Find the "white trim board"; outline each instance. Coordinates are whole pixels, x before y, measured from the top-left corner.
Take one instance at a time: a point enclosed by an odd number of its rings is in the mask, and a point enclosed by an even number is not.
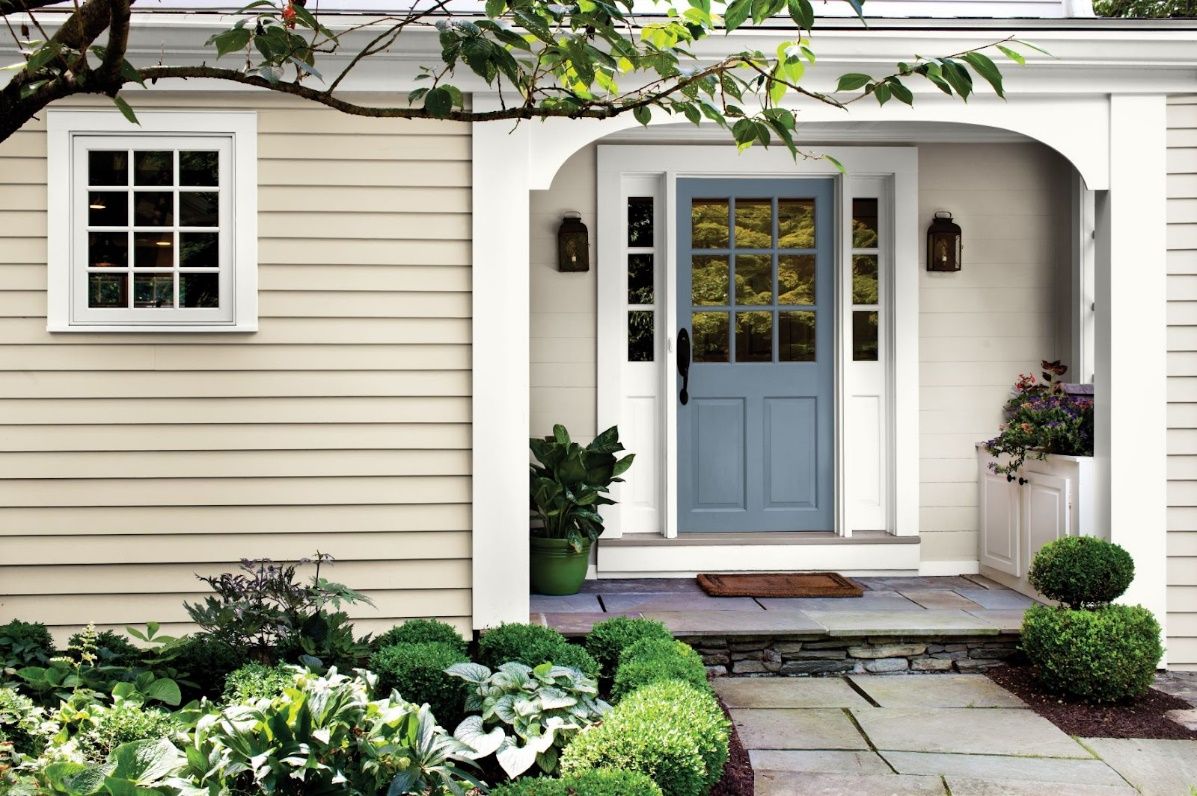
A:
[[[912,573],[920,571],[920,544],[868,543],[838,543],[778,545],[739,544],[692,544],[678,545],[662,538],[659,545],[603,545],[600,540],[597,556],[597,567],[601,578],[678,576],[707,571],[760,571],[829,570],[857,574]],[[668,556],[668,566],[663,566],[664,556]]]
[[[980,573],[980,566],[978,561],[974,559],[965,559],[963,560],[943,560],[921,561],[918,567],[918,575],[923,576],[948,576]]]

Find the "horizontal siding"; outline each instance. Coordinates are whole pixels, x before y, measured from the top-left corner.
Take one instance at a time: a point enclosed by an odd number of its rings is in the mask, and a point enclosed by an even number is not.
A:
[[[1167,641],[1169,665],[1197,669],[1197,97],[1171,97],[1168,106],[1168,309],[1168,484]]]
[[[43,123],[33,123],[0,145],[0,584],[0,623],[14,617],[48,622],[61,635],[91,620],[106,627],[155,620],[185,630],[183,601],[199,599],[205,587],[194,576],[230,570],[241,557],[293,558],[320,550],[338,558],[326,574],[368,594],[376,604],[351,609],[364,630],[379,631],[408,616],[440,616],[467,632],[471,624],[470,568],[471,215],[469,126],[464,124],[352,118],[279,97],[244,99],[161,94],[140,98],[138,108],[258,108],[260,333],[252,334],[46,334],[46,141]]]

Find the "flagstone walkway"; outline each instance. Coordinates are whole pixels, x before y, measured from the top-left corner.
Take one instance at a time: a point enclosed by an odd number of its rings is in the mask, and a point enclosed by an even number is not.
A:
[[[1142,793],[1151,796],[1193,796],[1197,789],[1197,742],[1071,738],[1028,708],[1018,698],[981,674],[884,676],[863,675],[829,678],[717,678],[712,682],[728,706],[756,770],[756,796],[848,794],[855,796],[922,794],[977,796],[1048,794],[1052,796],[1098,796]]]

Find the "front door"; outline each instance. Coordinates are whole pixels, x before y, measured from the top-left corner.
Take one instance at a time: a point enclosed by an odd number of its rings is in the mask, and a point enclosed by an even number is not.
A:
[[[834,531],[834,367],[834,185],[831,179],[681,179],[677,183],[678,241],[678,396],[678,531]]]

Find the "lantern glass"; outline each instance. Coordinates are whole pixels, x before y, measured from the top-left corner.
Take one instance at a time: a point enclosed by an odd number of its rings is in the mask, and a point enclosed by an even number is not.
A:
[[[569,214],[564,217],[558,230],[559,270],[563,272],[583,272],[589,270],[589,253],[588,230],[577,214]]]
[[[962,232],[960,227],[952,221],[952,215],[943,211],[938,211],[928,231],[927,250],[927,271],[952,272],[961,270],[962,260]]]

